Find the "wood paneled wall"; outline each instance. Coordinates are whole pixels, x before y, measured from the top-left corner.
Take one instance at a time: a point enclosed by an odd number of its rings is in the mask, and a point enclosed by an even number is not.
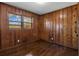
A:
[[[1,49],[1,29],[0,29],[0,49]],[[0,19],[1,19],[1,5],[0,5]],[[1,22],[0,22],[0,26],[1,26]],[[1,28],[1,27],[0,27]]]
[[[26,45],[28,44],[23,44],[24,43],[28,43],[33,42],[39,39],[45,40],[49,42],[58,44],[64,46],[76,49],[78,49],[78,45],[79,33],[77,29],[78,28],[79,30],[79,26],[76,25],[78,25],[77,20],[79,18],[78,15],[79,17],[78,13],[79,9],[79,4],[75,5],[65,8],[59,10],[46,14],[40,16],[36,14],[29,12],[19,8],[15,7],[2,3],[0,3],[0,49],[3,49],[0,52],[3,54],[0,54],[1,55],[2,55],[6,54],[1,52],[6,52],[7,55],[9,50],[10,54],[12,53],[12,52],[14,53],[15,55],[16,50],[17,52],[18,50],[18,54],[20,53],[21,55],[20,49],[24,49],[23,52],[22,52],[23,54],[26,50],[25,49],[27,49],[23,47],[25,47],[24,45],[28,46]],[[9,30],[8,25],[8,13],[12,13],[24,16],[33,17],[33,19],[34,19],[32,24],[32,28],[29,30],[23,28],[18,30]],[[17,42],[18,38],[20,41],[20,43]],[[10,48],[8,47],[12,47],[11,49],[7,49],[5,48]],[[22,44],[20,47],[19,48],[19,44]],[[12,51],[12,48],[14,50]],[[78,36],[77,34],[78,32]],[[13,52],[13,51],[15,51],[15,52]],[[15,47],[16,46],[18,47]]]
[[[75,5],[65,8],[59,10],[46,14],[40,16],[40,20],[38,21],[39,23],[39,38],[47,41],[50,42],[54,43],[68,47],[76,49],[78,49],[78,43],[77,30],[77,26],[78,12],[78,5],[79,4]]]
[[[79,2],[77,8],[78,6],[78,17],[77,22],[77,26],[78,38],[78,56],[79,54]]]
[[[0,38],[1,42],[0,40],[1,46],[0,45],[1,49],[3,49],[16,46],[16,45],[26,42],[24,43],[28,43],[38,40],[38,24],[37,19],[38,21],[38,15],[24,10],[16,7],[12,6],[2,3],[0,3],[0,7],[1,5],[0,10],[0,17],[1,15],[0,20],[0,28],[1,32],[0,30],[1,35],[0,33],[1,39]],[[11,13],[23,16],[29,17],[33,17],[32,28],[29,30],[23,28],[19,29],[11,30],[8,28],[8,14]],[[20,40],[20,43],[16,42],[19,40]]]

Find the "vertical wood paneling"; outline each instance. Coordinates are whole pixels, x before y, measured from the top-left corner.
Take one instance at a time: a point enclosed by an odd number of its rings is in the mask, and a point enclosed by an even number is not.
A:
[[[49,31],[50,23],[49,25],[48,15],[45,15],[44,18],[44,31],[43,29],[44,33],[44,35],[43,33],[45,40],[47,40],[49,39]]]
[[[1,27],[1,3],[0,5],[0,29]],[[1,48],[1,28],[0,30],[0,50]]]
[[[59,23],[60,27],[60,45],[63,45],[64,41],[63,34],[63,17],[62,19],[63,12],[64,11],[60,10],[60,16],[59,14],[60,18],[59,17],[60,21],[60,25]]]
[[[63,12],[63,31],[64,35],[63,33],[64,37],[64,46],[68,46],[65,44],[67,44],[67,40],[66,42],[67,38],[67,9],[64,9]]]
[[[77,36],[78,35],[74,32],[78,31],[75,29],[77,29],[77,25],[75,21],[77,21],[78,16],[77,13],[77,9],[78,11],[77,5],[75,5],[71,7],[65,8],[51,13],[43,15],[39,17],[38,16],[34,14],[23,10],[15,7],[4,4],[1,4],[1,14],[0,12],[1,16],[2,16],[0,21],[1,29],[0,28],[1,32],[0,30],[1,36],[1,44],[2,48],[6,48],[17,45],[18,44],[17,40],[19,39],[21,44],[23,41],[30,42],[38,39],[38,32],[39,34],[39,38],[42,39],[43,39],[50,42],[50,41],[58,44],[73,48],[77,48],[75,49],[79,48],[77,46],[78,41]],[[23,29],[17,30],[9,30],[8,27],[8,20],[7,22],[8,18],[7,17],[8,13],[12,13],[24,16],[33,17],[33,21],[31,30],[27,30],[22,28]],[[51,40],[51,37],[55,38],[53,39],[55,40]],[[38,19],[38,18],[40,18],[39,22]]]
[[[77,10],[78,14],[77,24],[77,28],[78,40],[78,56],[79,54],[79,2],[77,6],[78,10],[78,12]]]
[[[53,27],[52,20],[52,16],[50,15],[53,15],[49,13],[47,16],[48,17],[47,21],[48,25],[47,23],[48,33],[48,39],[49,37],[48,41],[51,42],[52,42],[53,35],[52,31],[53,33],[52,25]]]
[[[57,10],[56,15],[56,25],[55,23],[56,27],[55,29],[56,31],[56,43],[59,43],[58,33],[59,31],[59,25],[58,21],[60,20],[58,18],[59,14],[58,16],[59,12]]]
[[[59,44],[60,44],[60,33],[59,35],[60,29],[60,17],[59,19],[60,15],[60,11],[58,11],[57,17],[58,15],[57,19],[57,23],[58,21],[57,26],[57,33],[58,31],[57,35],[57,39]]]
[[[55,13],[53,13],[51,17],[52,17],[52,22],[51,20],[52,24],[52,31],[53,39],[53,43],[55,43],[55,20],[54,16],[55,18]]]
[[[72,36],[73,48],[78,48],[78,44],[77,33],[77,16],[78,18],[77,13],[77,6],[73,6],[72,9],[72,17],[73,15],[72,20]]]
[[[31,35],[33,35],[33,39],[31,40],[37,40],[38,38],[38,18],[35,14],[33,17],[33,29],[32,30],[33,34]]]
[[[72,14],[72,8],[68,8],[67,19],[67,40],[66,38],[67,42],[67,45],[68,47],[72,47],[72,19],[71,21],[72,17],[71,18]]]
[[[54,38],[54,44],[56,41],[56,15],[57,14],[53,13],[53,17],[54,23],[54,34],[53,32]]]
[[[44,22],[43,24],[44,20],[44,16],[40,16],[40,18],[38,22],[38,27],[39,25],[38,30],[39,35],[38,33],[39,36],[39,39],[43,39],[44,35],[43,36],[44,32],[43,30],[44,28]]]
[[[1,34],[1,47],[2,49],[11,47],[15,46],[19,44],[21,44],[25,42],[25,43],[28,42],[29,42],[29,43],[37,40],[38,38],[37,39],[38,35],[38,31],[36,30],[38,30],[38,26],[37,22],[38,18],[38,15],[34,14],[35,13],[28,12],[19,8],[15,7],[2,3],[0,4],[1,6],[1,10],[0,8],[1,14],[0,12],[1,16],[0,19],[1,17],[0,21],[1,27],[0,25],[1,29],[0,27],[1,32],[0,30]],[[29,17],[33,17],[34,18],[33,21],[32,27],[34,27],[29,30],[23,28],[19,29],[12,29],[14,30],[10,29],[9,30],[8,24],[9,26],[8,21],[8,14],[11,13],[23,16]],[[20,41],[18,44],[18,39]]]
[[[53,33],[53,35],[54,40],[51,40],[48,42],[52,41],[50,42],[54,43],[68,47],[76,49],[79,47],[77,47],[78,45],[78,41],[76,31],[77,33],[77,25],[76,23],[78,16],[77,12],[78,14],[77,9],[78,11],[77,5],[74,5],[66,8],[60,9],[62,10],[58,10],[54,12],[53,12],[43,15],[42,14],[42,19],[40,19],[42,23],[43,24],[45,24],[41,26],[45,28],[41,28],[40,26],[39,30],[43,29],[41,30],[43,31],[40,31],[44,33],[39,34],[41,38],[41,34],[44,40],[49,40],[49,38],[48,37],[52,36]],[[48,28],[46,28],[46,23],[45,25],[46,21],[48,21],[53,22],[49,24]],[[52,27],[52,31],[49,30],[51,30],[51,29]],[[47,35],[50,34],[50,35],[51,36]],[[52,32],[52,34],[49,33],[51,33]]]
[[[1,17],[2,15],[1,20],[1,40],[2,48],[6,48],[9,47],[9,41],[7,33],[7,16],[6,18],[7,14],[7,12],[6,14],[7,10],[5,5],[1,5]],[[5,25],[6,25],[6,26],[5,27]]]

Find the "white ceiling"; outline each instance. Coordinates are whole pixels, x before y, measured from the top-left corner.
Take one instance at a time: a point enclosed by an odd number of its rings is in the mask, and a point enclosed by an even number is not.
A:
[[[56,10],[70,6],[76,4],[78,2],[45,2],[44,4],[40,4],[35,2],[4,2],[7,4],[11,5],[24,9],[35,13],[38,14],[42,15],[43,14],[51,12]]]

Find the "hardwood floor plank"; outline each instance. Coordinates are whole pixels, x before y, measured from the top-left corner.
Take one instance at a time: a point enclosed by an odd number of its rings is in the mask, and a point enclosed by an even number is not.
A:
[[[29,46],[27,49],[29,49],[29,53],[30,53],[34,56],[77,56],[78,54],[78,50],[73,49],[65,47],[55,44],[49,43],[45,41],[40,40],[38,41],[37,41],[33,43],[30,45]]]

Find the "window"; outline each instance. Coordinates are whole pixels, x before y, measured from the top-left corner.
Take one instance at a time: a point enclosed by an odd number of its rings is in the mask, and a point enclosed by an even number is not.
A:
[[[9,19],[9,26],[10,30],[12,28],[21,28],[21,16],[13,14],[10,14],[8,15]]]
[[[18,29],[22,28],[27,29],[31,29],[32,27],[32,18],[31,17],[27,17],[23,16],[23,17],[19,15],[14,14],[10,14],[8,15],[9,19],[8,17],[9,21],[9,29],[20,28]]]
[[[23,17],[23,27],[27,29],[31,29],[32,25],[32,18],[30,17]]]

